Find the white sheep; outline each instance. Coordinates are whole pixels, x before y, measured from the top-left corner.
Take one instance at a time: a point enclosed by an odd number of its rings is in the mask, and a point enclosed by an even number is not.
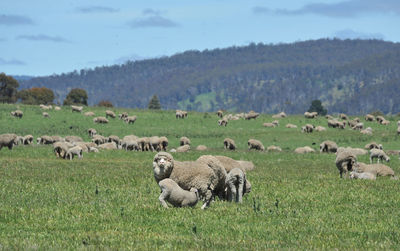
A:
[[[376,174],[375,174],[368,172],[362,172],[360,173],[353,171],[351,172],[350,173],[350,179],[359,179],[372,180],[376,180]]]
[[[14,146],[18,144],[17,139],[17,135],[15,134],[1,134],[0,137],[0,149],[1,151],[2,147],[8,147],[10,151],[13,147]]]
[[[394,171],[389,167],[383,164],[366,164],[361,162],[357,162],[354,166],[353,169],[357,172],[361,173],[362,172],[368,172],[373,174],[377,176],[389,176],[394,178]]]
[[[305,147],[299,147],[294,150],[295,153],[299,154],[314,153],[315,151],[314,149],[308,146],[303,146]]]
[[[236,145],[233,139],[229,138],[225,138],[223,142],[224,144],[224,149],[229,150],[236,150]]]
[[[343,178],[343,173],[347,176],[349,172],[353,170],[353,166],[357,163],[357,157],[351,151],[347,151],[346,150],[339,152],[338,150],[337,155],[335,162],[338,169],[340,173],[340,178]]]
[[[266,151],[269,152],[281,152],[282,150],[279,146],[271,145],[272,146],[268,146]]]
[[[194,207],[197,203],[199,199],[199,191],[195,188],[190,188],[190,191],[185,190],[180,187],[175,181],[169,178],[161,180],[158,184],[161,190],[161,193],[159,197],[159,201],[164,208],[168,208],[166,201],[173,205],[175,207],[184,207],[189,206]]]
[[[190,139],[186,137],[181,137],[180,140],[180,146],[186,145],[190,145],[191,143]]]
[[[390,157],[382,150],[380,149],[376,149],[374,148],[370,150],[370,162],[371,164],[376,157],[378,164],[380,161],[381,160],[386,160],[384,161],[388,162],[390,161]]]
[[[73,112],[82,112],[83,108],[83,106],[79,106],[71,105],[72,111]]]
[[[285,126],[287,128],[297,128],[297,125],[291,124],[290,123]]]
[[[333,153],[337,152],[337,149],[338,147],[336,143],[332,141],[328,140],[324,141],[320,144],[320,150],[321,154],[323,152],[328,152],[326,153],[333,152]]]
[[[265,149],[264,145],[261,142],[261,141],[254,139],[249,139],[248,142],[248,150],[250,150],[254,149],[260,151],[264,151]]]
[[[242,197],[244,193],[246,178],[245,174],[242,169],[238,168],[234,168],[227,174],[226,178],[225,183],[227,190],[227,200],[231,202],[234,200],[238,203],[242,203]]]
[[[78,156],[79,159],[83,157],[82,153],[83,151],[81,147],[79,146],[75,146],[69,149],[68,150],[65,155],[65,158],[69,158],[71,160],[73,159],[75,155]]]

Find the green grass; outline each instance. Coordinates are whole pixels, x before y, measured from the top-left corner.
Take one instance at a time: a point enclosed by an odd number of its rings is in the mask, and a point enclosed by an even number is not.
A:
[[[84,154],[84,159],[69,161],[56,159],[50,146],[19,146],[10,151],[4,147],[0,152],[0,249],[102,249],[179,250],[286,249],[400,249],[400,191],[399,181],[381,178],[375,181],[341,180],[334,163],[335,156],[330,154],[319,154],[297,155],[292,152],[296,147],[308,145],[316,149],[323,140],[329,139],[337,142],[339,146],[362,147],[372,141],[383,143],[385,149],[399,149],[399,140],[396,131],[398,117],[390,117],[391,124],[385,127],[372,122],[363,122],[374,129],[374,136],[363,136],[358,131],[329,129],[325,132],[308,134],[300,133],[300,126],[310,122],[327,127],[326,119],[307,120],[301,116],[290,116],[281,120],[278,128],[263,128],[262,123],[272,121],[271,115],[262,115],[255,121],[230,121],[226,129],[217,125],[217,115],[191,112],[186,120],[176,120],[174,111],[155,111],[115,109],[117,113],[124,111],[139,117],[134,125],[128,125],[117,119],[111,119],[108,125],[95,125],[91,118],[72,112],[65,106],[61,112],[49,111],[51,119],[43,119],[39,107],[19,106],[25,112],[22,119],[12,118],[8,113],[16,109],[16,105],[0,105],[0,133],[32,134],[35,138],[42,135],[78,135],[89,141],[86,131],[91,126],[104,135],[168,136],[170,147],[176,147],[181,136],[189,136],[194,146],[203,144],[210,148],[205,152],[175,153],[174,158],[178,160],[194,160],[203,154],[225,155],[237,159],[252,160],[257,168],[247,174],[252,184],[252,192],[244,197],[244,202],[240,205],[217,200],[206,211],[200,210],[201,202],[194,208],[162,208],[158,201],[159,189],[153,177],[152,164],[154,153],[146,152],[105,151],[98,153]],[[247,142],[249,138],[260,139],[266,146],[277,145],[284,150],[280,153],[247,152]],[[234,152],[224,151],[222,142],[225,137],[233,137],[239,149]],[[398,158],[393,156],[389,165],[397,174],[400,170]],[[105,108],[84,108],[103,116]],[[284,127],[288,122],[298,125],[299,129],[288,129]],[[359,161],[368,162],[368,156],[360,156]]]

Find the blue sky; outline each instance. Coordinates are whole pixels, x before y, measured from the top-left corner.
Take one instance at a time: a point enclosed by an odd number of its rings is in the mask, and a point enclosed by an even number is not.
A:
[[[396,42],[400,42],[400,0],[281,0],[277,1],[267,0],[205,0],[199,1],[187,0],[183,1],[157,0],[138,1],[134,0],[116,0],[112,1],[76,0],[65,1],[61,0],[1,0],[0,7],[0,71],[12,75],[49,75],[106,65],[120,64],[126,61],[172,55],[187,50],[201,50],[246,45],[251,42],[260,43],[286,43],[323,38],[374,38]]]

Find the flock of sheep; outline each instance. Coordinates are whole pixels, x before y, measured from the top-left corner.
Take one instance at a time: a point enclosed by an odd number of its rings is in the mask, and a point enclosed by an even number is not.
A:
[[[243,195],[250,192],[251,186],[246,176],[246,171],[254,169],[253,163],[248,161],[239,161],[223,156],[203,155],[195,161],[176,161],[168,151],[168,138],[164,136],[140,137],[133,135],[127,135],[120,139],[117,135],[104,136],[100,135],[95,128],[89,128],[87,132],[92,141],[86,142],[79,136],[68,136],[64,137],[43,135],[37,138],[37,144],[52,144],[55,157],[72,160],[76,156],[81,159],[84,152],[97,152],[101,149],[123,149],[127,151],[157,151],[153,161],[153,170],[155,179],[161,190],[159,201],[163,207],[168,207],[167,202],[176,207],[193,206],[201,199],[204,203],[201,208],[203,209],[209,206],[213,198],[217,195],[221,200],[234,201],[240,203]],[[372,142],[366,145],[365,149],[345,147],[338,147],[334,141],[326,140],[320,144],[320,153],[336,153],[335,163],[341,177],[348,177],[354,179],[374,179],[378,176],[390,176],[395,178],[393,169],[379,162],[389,162],[390,158],[384,150],[382,145]],[[345,129],[347,124],[352,130],[358,130],[364,134],[372,135],[373,131],[370,127],[364,129],[364,125],[359,118],[351,120],[344,114],[340,114],[337,119],[330,115],[326,116],[328,127],[341,129]],[[10,150],[16,145],[32,145],[34,139],[32,135],[19,136],[15,134],[1,134],[0,139],[0,149],[7,146]],[[237,120],[242,119],[249,120],[258,118],[259,113],[254,112],[224,115],[220,109],[217,113],[219,119],[217,123],[221,126],[227,126],[229,120]],[[248,139],[248,150],[281,152],[283,150],[278,146],[272,145],[265,148],[262,142],[256,139]],[[186,152],[190,150],[191,143],[189,138],[181,136],[178,147],[169,152]],[[287,117],[286,113],[282,112],[272,116],[274,121],[262,124],[264,127],[271,128],[278,127],[280,123],[278,119]],[[108,118],[117,118],[113,111],[107,110],[104,117],[100,116],[93,119],[94,123],[109,123]],[[301,132],[308,133],[315,131],[326,131],[325,127],[319,126],[315,127],[312,123],[308,123],[301,127]],[[383,117],[367,114],[364,119],[368,121],[376,121],[383,126],[391,123]],[[226,150],[236,151],[237,147],[234,140],[230,138],[224,138],[223,145]],[[136,122],[137,116],[129,116],[126,112],[117,116],[128,124]],[[311,146],[297,147],[294,152],[300,154],[316,152]],[[366,164],[357,161],[357,156],[368,154],[368,150],[370,155],[370,163]],[[176,110],[176,118],[187,118],[187,111]],[[314,112],[305,112],[304,117],[311,120],[319,115]],[[11,112],[12,117],[23,118],[23,111],[17,110]],[[82,113],[83,106],[71,106],[72,112]],[[52,106],[39,105],[42,110],[54,109]],[[206,146],[200,145],[195,149],[200,151],[207,150]],[[298,125],[286,124],[286,128],[296,129]],[[84,113],[85,116],[95,116],[93,112],[89,111]],[[399,154],[399,151],[387,151],[391,154]],[[400,134],[400,120],[398,124],[397,134]],[[43,117],[49,117],[48,112],[43,112]],[[60,107],[55,106],[54,110],[60,110]],[[376,158],[378,163],[373,164]]]

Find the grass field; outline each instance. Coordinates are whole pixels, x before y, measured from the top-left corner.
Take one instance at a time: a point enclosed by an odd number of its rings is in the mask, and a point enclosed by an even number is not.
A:
[[[271,115],[262,115],[255,121],[230,121],[226,129],[217,125],[217,116],[213,114],[190,112],[187,119],[177,120],[173,111],[156,111],[121,109],[113,109],[118,113],[124,111],[139,117],[134,125],[128,125],[117,119],[112,119],[108,125],[95,125],[91,118],[73,112],[66,106],[61,111],[49,111],[51,118],[46,119],[41,116],[42,111],[36,106],[18,106],[25,113],[22,119],[12,118],[9,113],[16,109],[17,105],[0,105],[0,133],[32,134],[35,138],[42,135],[77,135],[89,140],[86,130],[92,126],[102,135],[168,136],[170,147],[177,147],[180,136],[189,136],[194,147],[202,143],[210,149],[205,152],[174,153],[175,160],[194,160],[204,154],[223,155],[238,159],[253,161],[257,168],[246,175],[252,184],[252,192],[244,197],[244,202],[240,205],[217,200],[206,210],[200,210],[201,202],[194,208],[162,208],[158,201],[159,189],[153,177],[152,162],[155,153],[147,152],[104,151],[84,154],[84,158],[71,161],[56,159],[50,146],[19,146],[10,151],[4,147],[0,152],[0,249],[100,249],[177,250],[288,249],[400,249],[400,190],[399,181],[381,177],[374,181],[352,180],[341,180],[334,162],[335,154],[319,154],[297,155],[292,152],[296,147],[308,145],[317,150],[321,141],[329,139],[335,141],[340,146],[362,147],[372,141],[382,143],[385,150],[400,150],[399,138],[396,134],[398,117],[387,117],[392,122],[387,126],[379,125],[375,122],[363,122],[374,129],[374,136],[363,136],[358,131],[333,129],[329,128],[326,132],[304,134],[300,132],[300,126],[310,122],[327,127],[326,118],[307,120],[301,115],[280,119],[280,126],[276,128],[263,128],[262,123],[272,121]],[[247,152],[247,142],[249,138],[259,139],[265,146],[276,145],[283,149],[282,153]],[[222,142],[225,137],[233,137],[239,149],[234,152],[224,151]],[[398,174],[400,170],[398,157],[392,156],[388,165]],[[90,108],[83,111],[91,110],[104,117],[104,108]],[[298,129],[285,129],[287,122],[299,125]],[[368,162],[368,156],[362,156],[357,159],[362,162]]]

